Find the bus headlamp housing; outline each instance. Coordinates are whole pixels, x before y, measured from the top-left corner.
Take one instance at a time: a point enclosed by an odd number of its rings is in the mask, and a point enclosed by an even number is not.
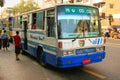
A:
[[[74,50],[70,50],[72,51],[63,51],[63,56],[75,55]]]
[[[99,46],[101,47],[96,47],[96,51],[100,52],[101,51],[105,51],[105,46]]]

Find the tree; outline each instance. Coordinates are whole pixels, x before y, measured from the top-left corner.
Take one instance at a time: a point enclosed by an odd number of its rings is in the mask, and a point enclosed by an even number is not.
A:
[[[0,0],[0,6],[3,7],[4,5],[4,0]]]
[[[35,1],[31,0],[25,0],[27,1],[21,0],[19,4],[15,5],[12,9],[12,11],[14,15],[19,13],[20,14],[26,12],[35,10],[41,8],[39,6]]]
[[[38,4],[33,1],[35,0],[27,0],[27,1],[24,6],[25,8],[25,12],[32,11],[38,9],[39,9],[39,5]]]

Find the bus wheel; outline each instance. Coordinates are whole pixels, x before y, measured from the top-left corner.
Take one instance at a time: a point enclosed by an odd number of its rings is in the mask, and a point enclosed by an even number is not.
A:
[[[45,60],[44,62],[44,58],[43,49],[42,48],[38,48],[37,53],[37,60],[40,64],[41,65],[45,67],[46,65]]]

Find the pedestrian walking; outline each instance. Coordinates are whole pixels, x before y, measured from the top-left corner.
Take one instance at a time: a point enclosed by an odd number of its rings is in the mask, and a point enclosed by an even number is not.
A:
[[[2,48],[2,37],[1,39],[2,34],[1,33],[2,31],[0,29],[0,51]]]
[[[2,28],[1,34],[4,34],[4,30],[6,29]]]
[[[20,60],[18,56],[19,56],[21,47],[21,39],[19,35],[19,31],[16,31],[16,35],[14,37],[14,41],[15,49],[16,59],[17,61]]]
[[[2,38],[2,42],[3,46],[2,44],[3,48],[3,51],[5,51],[5,49],[8,50],[8,44],[9,38],[7,34],[6,35],[6,30],[4,30],[4,32],[1,37]]]

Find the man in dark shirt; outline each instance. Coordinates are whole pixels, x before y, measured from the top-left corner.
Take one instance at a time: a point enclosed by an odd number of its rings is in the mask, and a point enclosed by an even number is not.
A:
[[[6,30],[4,30],[4,32],[1,37],[2,39],[3,47],[3,51],[5,51],[5,49],[8,50],[8,45],[7,45],[9,40],[8,37],[8,33],[7,35]]]
[[[20,54],[21,44],[21,39],[19,35],[19,33],[20,32],[16,31],[16,35],[14,37],[14,42],[15,48],[16,58],[17,62],[19,59],[18,55]]]

